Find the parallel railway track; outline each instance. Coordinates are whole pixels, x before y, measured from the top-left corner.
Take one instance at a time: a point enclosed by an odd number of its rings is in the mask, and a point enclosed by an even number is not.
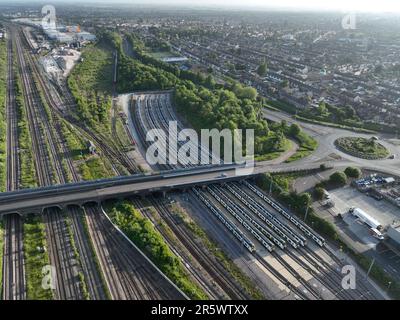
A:
[[[15,39],[20,73],[23,86],[24,100],[27,113],[29,130],[31,136],[35,167],[39,185],[46,186],[59,182],[64,173],[60,162],[56,161],[58,154],[56,139],[50,125],[43,107],[32,75],[32,70],[29,64],[29,56],[25,51],[21,42],[19,31],[13,31],[16,32]],[[46,233],[49,250],[50,262],[55,269],[57,279],[54,293],[55,299],[82,299],[82,294],[79,285],[79,279],[75,274],[73,268],[68,267],[73,265],[74,254],[69,237],[66,233],[66,223],[64,218],[59,216],[58,210],[53,208],[45,211],[44,218],[46,225]]]
[[[302,296],[300,292],[296,292],[300,298],[322,299],[321,292],[318,292],[307,280],[303,280],[304,272],[300,273],[290,264],[293,263],[306,271],[327,290],[333,293],[336,298],[343,299],[356,299],[367,298],[367,295],[363,295],[359,292],[348,292],[341,290],[341,278],[337,271],[319,255],[315,254],[312,256],[307,252],[302,249],[296,249],[300,252],[289,252],[288,258],[293,262],[288,262],[277,253],[272,253],[275,258],[300,283],[307,293]],[[147,130],[154,128],[160,128],[168,132],[168,121],[176,121],[177,119],[169,105],[168,98],[157,96],[157,94],[149,94],[148,96],[144,95],[140,95],[136,102],[135,115],[135,122],[139,130],[139,135],[143,141]],[[284,221],[282,217],[276,217],[275,222],[271,220],[271,226],[279,222],[276,227],[288,237],[294,240],[300,241],[296,247],[307,247],[307,241],[299,230],[293,226],[291,221]],[[223,186],[215,186],[216,190],[225,196],[232,197]],[[281,277],[277,276],[279,280],[293,291],[293,286]],[[167,165],[162,168],[172,168],[179,167],[182,165]],[[178,121],[178,131],[182,128]],[[256,258],[260,261],[260,256],[255,254]],[[265,266],[271,271],[272,266]],[[277,213],[270,213],[271,217]],[[375,298],[372,294],[368,298]],[[199,153],[204,152],[199,149]],[[273,272],[276,276],[277,271]],[[253,212],[249,215],[253,216]],[[293,250],[288,248],[287,250]]]
[[[3,275],[3,285],[2,296],[3,300],[22,300],[26,298],[25,271],[23,244],[23,230],[22,219],[17,215],[11,215],[3,218],[5,230],[4,238]],[[20,177],[20,168],[18,156],[18,125],[16,100],[14,87],[15,83],[13,45],[12,39],[7,40],[7,85],[6,108],[7,130],[7,180],[6,191],[13,191],[19,189]]]
[[[153,272],[150,274],[148,270],[136,268],[138,264],[143,264],[143,258],[120,236],[109,222],[105,220],[103,213],[97,208],[88,207],[84,209],[85,215],[81,218],[77,208],[70,208],[67,213],[70,220],[77,248],[80,254],[80,258],[90,298],[95,299],[104,299],[109,296],[116,299],[146,299],[178,297],[176,290],[169,291],[162,287],[155,289],[154,282],[159,275]],[[61,97],[54,93],[42,78],[33,58],[29,55],[28,59],[33,72],[49,106],[53,122],[51,126],[46,126],[55,146],[55,161],[59,167],[58,178],[61,183],[65,183],[67,178],[62,170],[62,160],[59,155],[63,153],[71,179],[75,182],[80,180],[72,161],[57,118],[65,116],[60,110],[64,103]],[[114,172],[118,174],[126,174],[120,171],[120,167],[113,165],[116,159],[131,172],[138,172],[134,162],[120,151],[115,151],[106,144],[106,140],[90,131],[81,125],[64,117],[68,121],[85,137],[94,141],[113,166]],[[86,239],[84,232],[86,222],[90,239]],[[93,255],[97,255],[100,270],[96,269],[97,265],[94,261]],[[126,249],[115,254],[116,247]],[[106,289],[100,284],[104,279]],[[104,277],[100,276],[99,272],[103,272]],[[96,216],[96,221],[90,218]],[[132,260],[135,255],[137,261]],[[51,130],[54,125],[54,131]]]
[[[107,264],[101,264],[106,281],[110,288],[110,292],[112,299],[125,300],[138,300],[177,299],[181,297],[175,290],[171,290],[170,286],[166,285],[164,280],[143,258],[139,252],[133,249],[123,236],[117,231],[103,213],[97,208],[92,207],[87,209],[87,219],[91,236],[93,241],[96,252],[102,262],[106,260]]]
[[[160,213],[164,220],[184,246],[190,251],[193,256],[212,277],[231,299],[248,299],[250,298],[236,282],[226,271],[224,266],[217,260],[212,258],[205,252],[200,244],[195,241],[187,230],[179,224],[177,224],[171,213],[169,208],[163,202],[151,197],[150,202]]]
[[[153,214],[148,207],[144,206],[144,204],[138,199],[132,198],[131,200],[134,206],[140,211],[142,215],[150,220],[159,233],[163,236],[165,241],[171,250],[182,262],[187,272],[191,275],[194,280],[204,291],[210,299],[223,299],[228,297],[220,292],[222,291],[217,289],[214,280],[209,280],[213,282],[212,286],[206,278],[205,280],[200,274],[197,266],[193,267],[193,260],[191,254],[187,250],[177,247],[175,241],[171,239],[169,234],[165,232],[165,229],[160,226],[159,221],[154,218]],[[160,216],[161,212],[157,211]]]

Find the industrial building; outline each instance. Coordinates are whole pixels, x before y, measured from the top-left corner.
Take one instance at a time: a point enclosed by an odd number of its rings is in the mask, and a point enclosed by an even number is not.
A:
[[[55,28],[43,28],[41,19],[36,19],[20,18],[13,21],[33,27],[40,30],[45,34],[48,39],[59,42],[64,43],[72,43],[77,41],[81,42],[90,41],[96,41],[96,36],[88,32],[80,30],[80,26],[67,26],[59,25]]]

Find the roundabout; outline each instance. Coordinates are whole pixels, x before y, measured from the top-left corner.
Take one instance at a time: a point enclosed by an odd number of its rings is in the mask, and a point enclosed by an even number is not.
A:
[[[352,156],[364,159],[372,160],[376,160],[383,159],[387,158],[390,154],[389,150],[376,140],[379,140],[375,137],[366,138],[362,137],[353,137],[343,137],[336,139],[334,143],[337,148],[341,151]]]

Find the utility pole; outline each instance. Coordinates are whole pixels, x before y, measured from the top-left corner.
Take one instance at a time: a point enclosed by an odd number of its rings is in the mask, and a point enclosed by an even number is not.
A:
[[[375,262],[375,258],[374,258],[371,263],[367,273],[366,276],[366,278],[367,280],[370,273]]]
[[[304,218],[304,222],[306,222],[307,216],[308,216],[309,206],[310,205],[306,204],[306,209]]]
[[[272,191],[272,176],[270,182],[269,195],[271,195]]]

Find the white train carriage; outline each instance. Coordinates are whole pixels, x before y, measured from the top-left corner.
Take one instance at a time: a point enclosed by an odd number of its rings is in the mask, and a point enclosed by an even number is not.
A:
[[[295,225],[309,237],[315,241],[320,247],[325,246],[325,239],[314,232],[311,228],[301,221],[296,217],[285,210],[279,205],[274,201],[268,197],[255,187],[246,181],[244,181],[245,185],[274,208],[277,212],[281,214]]]

